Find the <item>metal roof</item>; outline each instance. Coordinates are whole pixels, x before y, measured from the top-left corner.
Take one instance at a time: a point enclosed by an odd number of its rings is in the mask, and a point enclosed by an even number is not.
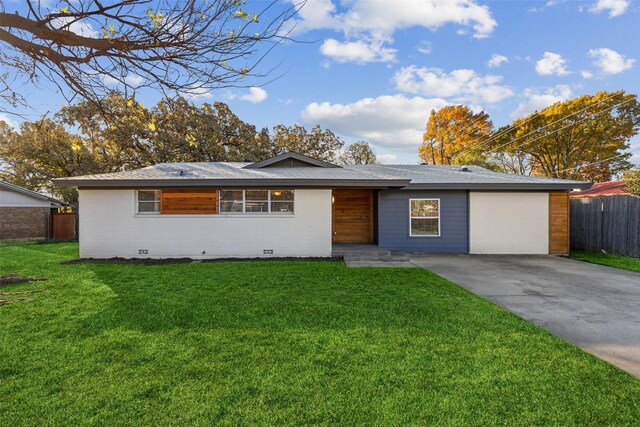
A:
[[[323,187],[399,188],[412,189],[545,190],[568,190],[576,188],[589,188],[590,184],[585,182],[516,175],[495,172],[476,166],[466,166],[467,171],[462,171],[463,166],[435,165],[372,165],[346,166],[339,168],[311,167],[289,167],[247,168],[252,163],[230,162],[195,162],[191,163],[165,163],[129,171],[55,179],[56,184],[66,187],[99,187],[122,188],[200,186],[236,187],[243,186],[272,187],[276,186]]]
[[[306,163],[310,166],[322,167],[329,168],[341,168],[342,166],[315,159],[298,153],[292,152],[289,152],[261,161],[253,163],[248,163],[245,168],[253,169],[257,169],[261,168],[291,159],[296,160],[300,162]]]
[[[219,186],[223,187],[244,186],[290,186],[313,187],[349,186],[379,188],[404,187],[410,184],[409,179],[363,170],[354,170],[347,168],[301,167],[273,167],[261,169],[245,168],[250,163],[228,162],[212,162],[206,163],[195,162],[191,163],[164,163],[136,170],[58,179],[54,180],[56,184],[68,187],[124,187],[141,186],[164,187],[191,186]]]
[[[361,165],[348,167],[354,170],[365,169],[370,172],[386,174],[411,180],[409,187],[413,189],[518,189],[537,189],[544,190],[557,188],[564,189],[589,188],[591,184],[587,182],[532,176],[528,176],[496,172],[478,166],[464,165]]]
[[[41,194],[20,186],[6,182],[0,180],[0,188],[2,188],[28,196],[36,199],[49,201],[56,205],[62,206],[66,206],[67,204],[59,200],[46,195]]]

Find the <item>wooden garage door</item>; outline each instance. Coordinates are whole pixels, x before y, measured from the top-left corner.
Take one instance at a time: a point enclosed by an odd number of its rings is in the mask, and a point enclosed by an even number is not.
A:
[[[551,192],[549,195],[549,253],[556,255],[565,255],[569,253],[569,229],[570,225],[569,208],[570,205],[568,192]]]
[[[349,190],[337,189],[333,191],[333,207],[332,212],[333,234],[332,241],[336,243],[373,243],[374,239],[373,210],[373,190]]]

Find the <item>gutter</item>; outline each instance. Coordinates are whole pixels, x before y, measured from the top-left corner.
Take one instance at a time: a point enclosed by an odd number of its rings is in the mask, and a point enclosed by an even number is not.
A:
[[[567,191],[575,189],[587,189],[591,187],[591,183],[585,182],[578,182],[570,183],[561,182],[557,183],[455,183],[421,184],[411,184],[402,190],[474,190],[481,191],[502,190],[509,191],[528,190],[533,191],[537,190],[542,191]]]
[[[410,184],[410,180],[406,179],[391,180],[387,179],[356,180],[352,179],[344,180],[311,179],[307,180],[293,179],[226,179],[222,180],[216,179],[145,179],[113,180],[95,180],[62,178],[52,180],[55,184],[62,187],[93,188],[169,188],[202,187],[231,188],[243,187],[266,188],[286,187],[305,188],[333,188],[340,187],[357,188],[380,189],[403,188]]]
[[[290,187],[299,188],[352,188],[375,189],[426,190],[465,190],[488,191],[496,190],[509,191],[566,191],[576,189],[587,189],[591,187],[591,183],[585,182],[529,183],[432,183],[412,184],[410,179],[350,179],[344,180],[310,179],[306,180],[296,179],[165,179],[129,179],[113,180],[60,178],[52,180],[55,184],[64,187],[74,187],[83,189],[112,188],[175,188],[196,187],[235,188],[242,187],[265,188]]]

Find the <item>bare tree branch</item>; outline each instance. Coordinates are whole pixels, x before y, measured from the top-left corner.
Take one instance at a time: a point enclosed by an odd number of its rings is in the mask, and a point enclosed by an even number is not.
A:
[[[27,104],[18,89],[7,82],[13,74],[33,83],[41,78],[53,82],[68,102],[79,96],[89,101],[98,102],[117,86],[127,94],[143,88],[153,88],[165,95],[196,94],[223,87],[242,86],[245,77],[264,78],[271,70],[260,72],[257,68],[271,50],[281,42],[288,40],[287,24],[303,4],[287,5],[277,0],[247,2],[243,0],[189,0],[182,2],[163,0],[122,0],[106,5],[96,0],[82,0],[65,3],[66,7],[54,9],[38,1],[26,0],[26,12],[8,13],[0,4],[0,46],[4,45],[0,57],[0,98],[12,105]]]

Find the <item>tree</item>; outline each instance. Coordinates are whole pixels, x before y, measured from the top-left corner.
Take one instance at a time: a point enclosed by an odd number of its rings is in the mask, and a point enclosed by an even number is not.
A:
[[[492,161],[505,165],[504,158],[517,165],[520,170],[536,175],[558,178],[598,181],[607,181],[631,166],[627,159],[632,155],[624,151],[629,148],[628,141],[640,130],[640,107],[636,95],[619,92],[600,92],[593,96],[589,95],[554,104],[540,111],[515,121],[501,133],[497,133],[489,145],[488,154],[492,155]]]
[[[330,130],[323,130],[318,124],[308,131],[302,125],[296,125],[288,127],[283,125],[278,125],[273,128],[274,133],[271,139],[271,150],[267,157],[276,155],[291,151],[321,160],[329,162],[335,162],[340,151],[344,145],[344,142]]]
[[[71,134],[61,125],[49,119],[43,119],[36,122],[27,122],[23,123],[19,132],[7,131],[6,124],[0,123],[0,157],[5,166],[0,171],[0,179],[38,191],[43,191],[62,198],[67,202],[77,202],[77,191],[70,189],[61,189],[51,183],[51,179],[100,172],[100,168],[96,163],[90,151],[79,137]]]
[[[338,163],[345,165],[360,165],[375,164],[377,163],[376,154],[368,143],[364,141],[360,141],[350,144],[342,153],[338,159]]]
[[[182,98],[173,100],[167,99],[163,100],[151,109],[152,120],[154,124],[150,145],[150,163],[173,162],[187,162],[240,161],[249,160],[256,155],[251,152],[251,147],[257,136],[255,126],[242,121],[238,116],[234,114],[226,104],[219,102],[211,104],[206,103],[198,107]]]
[[[108,94],[114,83],[119,83],[128,95],[137,89],[151,87],[164,93],[197,94],[216,88],[238,85],[247,76],[264,77],[256,68],[273,46],[288,37],[283,26],[297,11],[296,7],[275,0],[247,3],[243,0],[190,0],[179,2],[151,2],[147,0],[124,0],[104,3],[92,0],[65,1],[59,4],[26,0],[21,10],[13,12],[0,8],[0,42],[3,47],[0,56],[0,65],[17,73],[0,72],[0,97],[13,104],[25,103],[13,80],[20,74],[30,80],[47,79],[57,86],[69,101],[78,95],[87,100],[98,102]]]
[[[482,152],[482,147],[476,148],[480,143],[491,135],[493,125],[488,116],[485,112],[473,113],[468,107],[461,105],[443,107],[438,112],[432,109],[423,138],[423,143],[419,150],[419,157],[428,164],[483,164],[485,157]]]
[[[519,146],[516,145],[510,146],[509,142],[512,137],[510,134],[511,129],[511,125],[500,127],[484,144],[488,152],[494,147],[506,147],[504,149],[491,153],[491,161],[487,162],[487,166],[500,172],[522,175],[528,175],[539,174],[539,168],[536,163],[532,160],[530,155]]]
[[[152,135],[153,119],[151,113],[141,104],[117,91],[113,91],[98,104],[90,101],[83,101],[71,106],[65,106],[53,116],[55,121],[67,127],[78,130],[78,136],[82,138],[85,146],[89,151],[98,167],[100,172],[113,172],[142,167],[151,164],[152,160],[150,154],[150,140]]]
[[[623,177],[627,191],[633,195],[640,196],[640,166],[637,166],[632,169],[626,171]]]
[[[257,131],[254,125],[244,122],[223,103],[196,105],[182,98],[164,99],[150,109],[119,92],[111,92],[100,104],[84,101],[64,107],[50,118],[32,122],[24,122],[19,130],[14,130],[0,120],[0,178],[37,191],[44,191],[70,202],[77,200],[77,192],[59,189],[51,183],[51,179],[79,175],[122,171],[167,162],[259,161],[289,151],[294,151],[322,160],[334,162],[344,143],[332,132],[316,126],[310,130],[298,125],[290,127],[277,125],[272,136],[267,128]]]
[[[241,161],[264,157],[264,148],[254,126],[240,120],[225,103],[203,104],[199,107],[181,97],[164,99],[150,109],[119,92],[113,92],[101,102],[100,108],[96,103],[84,101],[66,108],[54,116],[66,125],[78,129],[95,156],[103,171],[107,172],[137,168],[157,163],[172,162]],[[103,114],[105,108],[108,114]]]

